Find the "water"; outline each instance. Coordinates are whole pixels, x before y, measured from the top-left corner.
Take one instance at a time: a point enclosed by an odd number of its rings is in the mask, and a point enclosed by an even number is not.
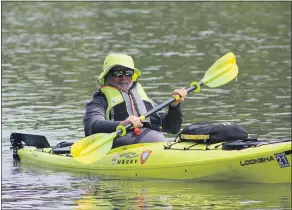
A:
[[[239,72],[238,79],[223,86],[212,89],[204,86],[199,93],[189,94],[184,104],[184,127],[192,122],[213,121],[232,121],[240,124],[255,138],[273,140],[284,140],[291,139],[291,2],[97,2],[3,2],[2,7],[2,184],[2,209],[91,209],[95,206],[99,209],[291,209],[291,185],[280,185],[178,182],[119,180],[103,179],[76,174],[46,170],[38,170],[34,167],[13,165],[9,137],[12,132],[20,132],[45,135],[53,146],[61,141],[77,140],[84,136],[82,121],[85,105],[95,91],[97,77],[101,70],[104,57],[111,52],[122,52],[133,56],[136,67],[142,70],[143,76],[140,81],[150,97],[159,103],[169,98],[171,91],[177,87],[187,87],[191,81],[199,81],[210,66],[224,54],[231,51],[236,55]]]

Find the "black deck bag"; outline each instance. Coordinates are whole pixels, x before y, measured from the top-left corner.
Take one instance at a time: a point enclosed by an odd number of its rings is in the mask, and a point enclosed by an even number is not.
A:
[[[195,140],[199,142],[206,142],[211,144],[214,143],[222,142],[239,140],[243,140],[248,138],[248,134],[246,130],[235,123],[228,122],[216,123],[212,123],[204,122],[202,123],[194,123],[184,128],[178,135],[181,141],[182,140]]]

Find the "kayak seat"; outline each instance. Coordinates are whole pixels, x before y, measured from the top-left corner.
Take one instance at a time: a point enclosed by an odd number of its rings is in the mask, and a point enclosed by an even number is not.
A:
[[[70,151],[71,145],[75,144],[72,142],[61,142],[59,143],[52,149],[52,153],[55,154],[70,154]]]
[[[70,154],[70,150],[71,146],[67,146],[69,147],[55,148],[54,148],[50,151],[54,154]]]

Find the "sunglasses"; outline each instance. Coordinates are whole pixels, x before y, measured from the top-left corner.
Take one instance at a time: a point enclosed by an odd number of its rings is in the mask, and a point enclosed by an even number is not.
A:
[[[128,76],[133,76],[134,72],[134,70],[132,69],[128,69],[124,70],[115,70],[111,71],[111,75],[115,77],[122,77],[123,75]]]

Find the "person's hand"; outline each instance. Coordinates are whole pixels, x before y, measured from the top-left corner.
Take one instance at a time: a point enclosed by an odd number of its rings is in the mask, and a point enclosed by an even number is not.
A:
[[[143,126],[142,122],[141,122],[139,117],[132,115],[131,114],[128,118],[123,121],[120,122],[120,124],[125,126],[126,125],[130,123],[132,124],[134,128],[138,128]]]
[[[182,88],[180,89],[175,89],[172,93],[172,97],[175,98],[178,96],[180,97],[177,100],[170,104],[171,107],[177,107],[179,103],[183,102],[185,97],[187,94],[187,93],[186,89]]]

